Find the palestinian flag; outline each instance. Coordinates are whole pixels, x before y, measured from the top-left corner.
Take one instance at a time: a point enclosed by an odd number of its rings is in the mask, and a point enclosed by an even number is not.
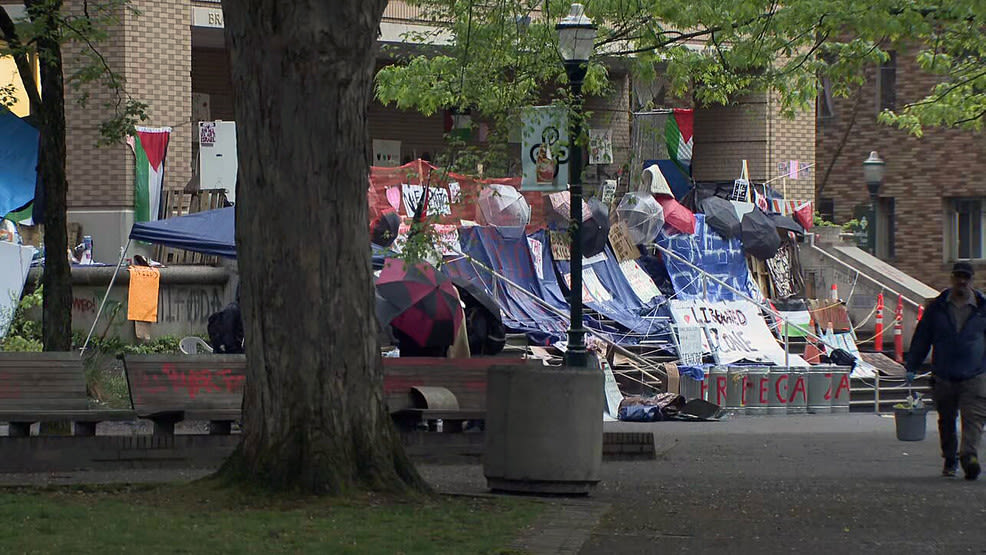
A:
[[[691,166],[693,146],[693,135],[694,113],[693,109],[674,109],[671,117],[667,117],[665,123],[665,140],[669,158],[687,175],[691,176]]]
[[[136,136],[129,136],[126,141],[134,151],[136,164],[135,171],[134,222],[153,221],[159,219],[159,215],[164,175],[165,160],[171,131],[171,127],[157,128],[136,127]]]

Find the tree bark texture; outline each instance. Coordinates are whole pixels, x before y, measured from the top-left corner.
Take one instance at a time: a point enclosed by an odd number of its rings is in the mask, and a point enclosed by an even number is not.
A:
[[[383,402],[382,367],[376,336],[373,288],[369,254],[367,193],[369,158],[366,113],[371,96],[377,32],[386,0],[226,0],[223,4],[235,99],[239,164],[236,234],[249,369],[244,402],[244,432],[242,444],[221,472],[234,478],[254,480],[274,489],[292,489],[316,493],[340,493],[352,488],[386,490],[424,489],[423,483],[406,457]]]
[[[38,112],[40,138],[38,162],[38,178],[44,189],[44,223],[45,269],[43,274],[42,333],[43,344],[46,351],[70,351],[72,346],[71,325],[71,268],[67,258],[67,201],[65,104],[60,31],[58,15],[63,3],[59,0],[25,0],[30,19],[42,30],[37,40],[40,66],[41,100]]]

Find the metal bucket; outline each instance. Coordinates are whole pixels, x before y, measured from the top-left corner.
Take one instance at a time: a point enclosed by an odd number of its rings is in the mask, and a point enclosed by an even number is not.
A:
[[[832,413],[846,413],[850,412],[850,386],[851,388],[850,374],[851,368],[843,366],[832,366]]]
[[[808,412],[814,414],[831,413],[833,392],[832,387],[833,367],[828,365],[818,365],[808,368],[807,382]]]
[[[788,393],[788,384],[790,377],[788,367],[770,367],[768,375],[768,403],[767,414],[772,415],[782,415],[787,413]]]
[[[788,414],[807,414],[807,368],[803,367],[790,367],[789,391],[789,395],[787,407]]]
[[[705,380],[697,380],[686,374],[680,375],[679,388],[679,392],[686,402],[695,399],[707,399],[707,385],[708,371],[705,370]]]
[[[729,366],[727,373],[728,383],[727,387],[726,404],[725,408],[739,414],[745,413],[746,399],[747,375],[747,368],[738,366]]]
[[[708,389],[708,401],[721,407],[725,407],[727,402],[728,371],[726,366],[713,366],[710,372],[709,377],[710,383]]]
[[[746,414],[751,415],[763,415],[767,414],[769,398],[769,367],[747,367]]]
[[[908,409],[906,408],[895,408],[894,411],[897,439],[901,441],[921,441],[925,439],[926,431],[926,420],[927,408]]]

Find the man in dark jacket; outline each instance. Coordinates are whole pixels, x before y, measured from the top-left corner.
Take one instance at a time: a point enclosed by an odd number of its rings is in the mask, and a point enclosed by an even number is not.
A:
[[[958,262],[953,267],[951,279],[952,286],[931,302],[914,333],[906,362],[907,380],[912,380],[929,352],[933,347],[932,379],[933,395],[939,416],[939,430],[944,467],[942,475],[953,477],[960,462],[967,480],[974,480],[981,474],[977,451],[986,419],[986,296],[972,288],[973,268],[968,262]],[[957,439],[956,420],[960,415],[962,426],[961,447]]]

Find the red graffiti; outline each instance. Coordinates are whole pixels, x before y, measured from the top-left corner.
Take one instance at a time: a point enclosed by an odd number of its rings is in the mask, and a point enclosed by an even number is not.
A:
[[[80,312],[95,312],[97,308],[97,304],[94,299],[86,298],[73,298],[72,303],[72,310]]]
[[[775,400],[782,404],[787,404],[787,397],[786,393],[788,389],[787,383],[789,376],[785,374],[778,377],[775,383],[775,391],[776,395]],[[781,390],[782,386],[783,381],[784,394]]]
[[[825,393],[824,398],[826,401],[830,401],[832,398],[832,374],[826,372],[825,377],[827,378],[828,388]]]
[[[200,369],[180,370],[175,368],[174,364],[164,363],[161,368],[161,373],[145,373],[139,382],[139,386],[134,393],[138,400],[142,401],[147,396],[169,392],[184,393],[191,399],[212,394],[221,393],[241,394],[246,379],[244,375],[234,373],[234,370],[227,368],[219,370],[207,369]]]
[[[835,394],[835,400],[841,400],[845,398],[842,396],[842,392],[850,393],[850,379],[848,374],[843,374]]]
[[[794,403],[800,392],[800,396],[805,403],[807,400],[807,396],[804,377],[800,376],[796,378],[794,387],[791,391],[789,402]]]
[[[759,384],[759,400],[760,404],[764,405],[768,404],[768,399],[769,377],[761,377]]]
[[[205,370],[193,370],[189,371],[186,381],[186,387],[189,397],[194,400],[200,391],[209,392],[220,392],[221,390],[213,381],[213,370],[203,369]]]
[[[226,387],[226,391],[230,393],[238,392],[242,390],[245,379],[244,375],[233,374],[232,369],[223,369],[216,373],[221,378]]]
[[[747,376],[742,376],[742,382],[741,405],[746,407],[747,403],[747,389],[749,386],[749,380]]]
[[[707,374],[705,378],[701,383],[700,388],[700,395],[703,400],[708,400],[708,384],[709,380]]]

